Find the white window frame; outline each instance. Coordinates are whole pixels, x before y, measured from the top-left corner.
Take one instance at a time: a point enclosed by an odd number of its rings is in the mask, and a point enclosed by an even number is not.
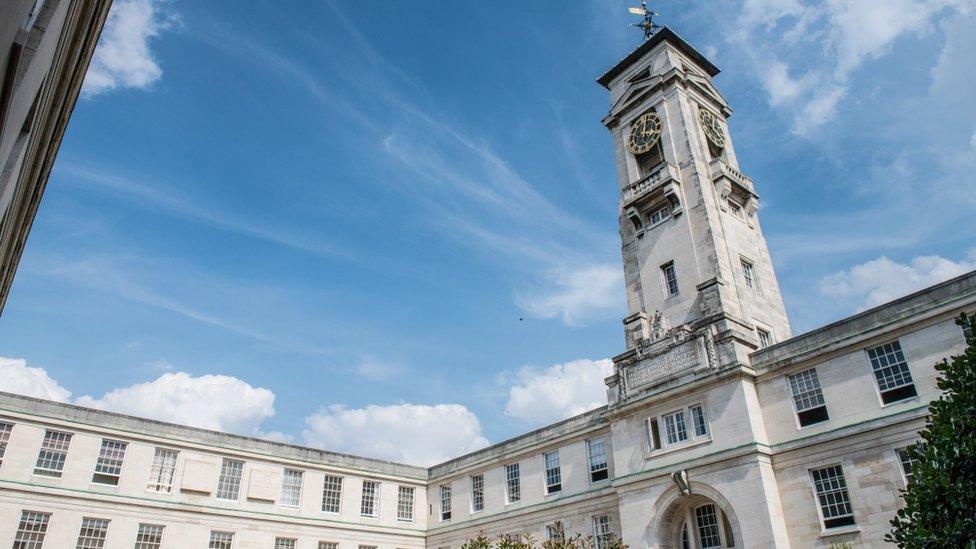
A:
[[[42,547],[44,542],[52,514],[48,512],[43,512],[27,510],[22,510],[21,517],[14,538],[14,545],[21,543],[20,547]]]
[[[660,453],[711,441],[711,429],[709,416],[704,401],[694,401],[683,406],[669,409],[655,416],[650,417],[645,420],[645,426],[647,442],[649,453]],[[676,417],[680,413],[684,428],[685,438],[671,442],[667,418]],[[704,428],[704,433],[699,432],[698,416],[696,410],[700,412],[700,418]],[[654,437],[655,429],[658,436]]]
[[[483,473],[479,474],[469,476],[469,481],[471,492],[471,514],[478,513],[483,511],[485,502],[484,497],[485,492],[484,475]]]
[[[147,491],[156,493],[167,494],[172,493],[172,490],[180,451],[162,447],[155,447],[154,455],[150,470],[150,474],[147,484]],[[169,459],[171,457],[172,464],[170,466]]]
[[[655,208],[648,213],[648,221],[649,223],[647,228],[652,228],[666,221],[671,218],[673,212],[670,204],[666,200],[665,203]]]
[[[731,197],[727,199],[728,208],[731,215],[736,218],[742,220],[745,218],[744,205]]]
[[[162,544],[163,535],[165,527],[161,525],[146,523],[139,523],[134,549],[160,549]]]
[[[841,463],[835,463],[809,469],[808,476],[810,480],[815,503],[822,528],[826,531],[845,528],[855,527],[857,523],[849,487],[846,481],[846,477]],[[816,472],[835,470],[840,471],[839,478],[843,483],[842,488],[832,488],[824,492],[823,495],[842,494],[849,512],[841,514],[832,514],[829,518],[824,515],[825,507],[821,498],[822,494],[818,487]],[[851,524],[827,525],[827,521],[845,520],[850,518]],[[839,505],[832,501],[827,503],[827,507]]]
[[[591,484],[608,481],[610,477],[609,466],[609,458],[606,446],[606,438],[601,436],[592,438],[586,440],[587,459],[588,471],[588,479]],[[603,463],[594,463],[594,457],[602,456]],[[598,443],[602,449],[598,453],[594,453],[593,449]],[[605,473],[606,477],[599,479],[593,479],[599,473]]]
[[[379,515],[379,505],[381,485],[379,481],[364,479],[362,483],[361,496],[360,516],[368,518],[377,518]]]
[[[543,475],[545,494],[549,495],[562,492],[562,484],[560,458],[559,450],[543,453],[544,474]],[[549,457],[553,457],[552,461]]]
[[[338,549],[338,542],[330,541],[318,541],[318,549]]]
[[[282,507],[291,508],[300,508],[301,504],[304,478],[304,471],[299,469],[289,468],[283,468],[282,477],[281,495],[279,503]],[[297,484],[295,481],[297,477]]]
[[[339,514],[341,510],[342,492],[344,480],[343,476],[331,474],[325,474],[323,481],[322,500],[320,508],[323,512],[331,514]],[[327,504],[331,506],[334,503],[335,510],[325,508]]]
[[[100,549],[104,548],[110,523],[109,519],[90,517],[83,517],[77,540],[76,547],[79,549]]]
[[[397,520],[401,522],[413,522],[415,511],[415,487],[399,485],[398,488],[397,513]]]
[[[827,408],[817,368],[810,368],[805,370],[798,371],[786,375],[787,384],[790,390],[796,424],[798,429],[809,427],[829,421],[829,412]],[[827,417],[823,420],[802,425],[800,414],[820,408],[823,408]]]
[[[6,422],[0,422],[0,466],[2,466],[4,456],[14,424]]]
[[[118,486],[121,474],[127,447],[127,443],[123,441],[103,438],[95,465],[91,481],[94,484],[109,486]]]
[[[740,265],[742,269],[743,279],[747,287],[759,293],[760,287],[757,276],[754,262],[744,257],[740,256]]]
[[[663,287],[666,299],[676,296],[680,293],[680,288],[677,277],[675,264],[674,261],[668,261],[660,266]],[[672,289],[672,281],[673,283],[673,292]]]
[[[507,505],[521,501],[521,477],[520,464],[516,462],[505,465],[506,478],[505,487],[505,499]]]
[[[667,446],[674,446],[688,442],[690,438],[685,420],[685,411],[683,408],[667,413],[660,416],[664,425],[665,437],[665,442]]]
[[[438,493],[439,499],[440,521],[446,521],[451,520],[452,516],[452,489],[450,484],[443,485],[440,485]]]
[[[607,547],[612,540],[614,535],[613,528],[613,520],[609,513],[597,515],[592,516],[593,540],[593,549],[607,549]]]
[[[763,327],[758,327],[758,325],[756,329],[757,335],[757,339],[759,343],[759,349],[764,349],[770,346],[774,343],[774,339],[771,331]]]
[[[213,549],[231,549],[233,545],[234,532],[215,530],[211,530],[209,538],[208,548]]]
[[[296,549],[297,539],[295,538],[280,537],[276,537],[275,542],[274,549]]]
[[[229,458],[223,458],[221,465],[221,469],[218,476],[218,483],[215,492],[215,498],[224,501],[239,501],[246,462],[244,460],[240,460]],[[233,497],[228,497],[231,488],[233,488]]]
[[[60,478],[64,470],[73,433],[48,429],[45,433],[33,471],[34,475],[52,478]]]
[[[883,407],[918,398],[918,390],[914,382],[914,378],[899,340],[895,340],[871,347],[865,350],[871,365],[880,403]],[[913,394],[885,402],[885,395],[911,386]]]
[[[895,451],[896,458],[899,463],[899,469],[902,474],[902,479],[906,487],[909,484],[913,477],[913,471],[918,461],[909,457],[907,453],[910,446],[898,448]],[[907,463],[907,468],[906,468],[906,461]],[[912,471],[906,469],[911,469]]]

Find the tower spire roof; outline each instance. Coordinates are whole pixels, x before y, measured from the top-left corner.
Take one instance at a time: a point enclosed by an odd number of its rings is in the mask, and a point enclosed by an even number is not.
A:
[[[687,42],[666,26],[661,26],[654,34],[600,77],[596,81],[608,89],[613,79],[623,72],[631,65],[648,52],[663,42],[668,41],[675,47],[693,60],[711,76],[717,75],[720,71],[714,64]]]

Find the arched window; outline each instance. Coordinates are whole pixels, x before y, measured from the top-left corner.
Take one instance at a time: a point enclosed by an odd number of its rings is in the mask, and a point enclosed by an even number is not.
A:
[[[689,506],[685,509],[684,518],[679,530],[682,549],[701,549],[735,547],[731,526],[727,518],[718,506],[712,503],[707,503],[696,506]]]

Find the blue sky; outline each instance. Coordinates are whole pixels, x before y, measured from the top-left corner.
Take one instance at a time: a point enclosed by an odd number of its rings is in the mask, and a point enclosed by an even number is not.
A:
[[[0,325],[0,388],[152,417],[418,463],[437,461],[601,404],[608,358],[624,350],[620,320],[625,313],[616,219],[616,178],[609,135],[600,123],[609,99],[594,79],[640,43],[624,2],[249,2],[117,0],[70,124]],[[723,69],[716,82],[736,110],[729,122],[742,169],[754,179],[762,199],[761,218],[796,334],[976,267],[976,181],[976,96],[971,92],[976,61],[976,5],[968,1],[751,0],[667,3],[658,7],[664,21]]]

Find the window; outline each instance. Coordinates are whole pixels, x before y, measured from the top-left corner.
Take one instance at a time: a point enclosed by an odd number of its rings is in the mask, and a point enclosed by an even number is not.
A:
[[[698,531],[699,541],[702,548],[722,547],[722,543],[718,519],[715,506],[711,504],[707,504],[696,508],[695,513],[696,526]]]
[[[104,547],[106,537],[109,524],[109,520],[93,518],[83,518],[81,527],[76,547],[76,549],[100,549]]]
[[[740,258],[741,265],[744,279],[746,286],[753,289],[757,288],[754,271],[754,267],[752,263],[744,259]]]
[[[14,540],[13,549],[40,549],[42,548],[51,514],[31,511],[23,511]]]
[[[688,436],[686,430],[683,410],[669,414],[663,415],[662,418],[664,422],[667,442],[669,445],[688,440]]]
[[[757,336],[759,343],[759,348],[762,349],[770,346],[772,342],[772,338],[770,332],[761,328],[757,328]]]
[[[37,475],[48,476],[58,478],[61,476],[72,434],[54,431],[46,431],[38,457],[34,472]]]
[[[103,439],[93,475],[92,482],[101,484],[118,485],[127,444],[124,442]]]
[[[819,469],[811,470],[812,479],[819,504],[824,527],[826,529],[842,526],[851,525],[855,523],[853,512],[844,474],[840,465],[836,465]]]
[[[484,478],[483,474],[470,476],[471,492],[471,500],[472,512],[481,512],[484,508]]]
[[[320,541],[318,544],[318,549],[338,549],[338,542]]]
[[[558,451],[544,454],[546,493],[551,494],[556,493],[561,491],[561,472]]]
[[[377,546],[373,545],[362,545],[362,544],[358,546],[358,549],[377,549]]]
[[[237,500],[239,496],[241,481],[244,465],[244,461],[235,460],[224,458],[218,480],[218,485],[216,495],[217,499],[232,500]]]
[[[665,287],[666,296],[669,297],[678,294],[678,285],[673,261],[661,266],[662,275]]]
[[[689,408],[692,417],[694,429],[694,433],[696,437],[708,436],[708,429],[703,406],[697,403]]]
[[[654,225],[659,223],[667,219],[671,216],[671,209],[670,204],[666,204],[653,210],[650,215],[650,225]]]
[[[413,487],[399,486],[398,491],[397,518],[400,521],[413,521],[414,515],[414,496],[415,490]]]
[[[730,213],[736,217],[742,219],[743,217],[743,209],[742,205],[738,202],[732,199],[728,199],[728,205]]]
[[[379,482],[364,480],[362,485],[361,502],[361,516],[368,517],[375,517],[378,515],[377,504],[377,495],[379,491]]]
[[[282,488],[280,504],[283,506],[296,508],[300,506],[303,480],[303,471],[299,470],[286,468],[283,472],[282,483]]]
[[[905,479],[906,483],[910,482],[912,478],[913,469],[918,460],[912,457],[909,452],[909,447],[896,450]]]
[[[232,549],[233,538],[234,534],[231,532],[211,531],[208,549]]]
[[[607,549],[613,541],[612,521],[609,515],[600,515],[593,517],[594,545],[595,549]]]
[[[662,448],[662,445],[660,435],[660,430],[657,418],[651,418],[648,422],[648,431],[651,450],[658,450]]]
[[[339,513],[340,509],[342,483],[343,477],[331,475],[325,475],[323,488],[322,505],[322,510],[331,513]]]
[[[9,439],[13,426],[12,424],[0,422],[0,463],[1,465]]]
[[[905,360],[899,341],[895,341],[867,350],[871,362],[883,403],[886,404],[915,397],[917,394],[909,368]]]
[[[140,523],[134,549],[160,549],[162,540],[163,529],[164,527],[160,525],[144,524]]]
[[[156,447],[155,453],[151,468],[150,477],[148,483],[148,490],[158,492],[167,493],[171,492],[178,453],[178,451]]]
[[[296,540],[292,538],[287,538],[277,537],[275,541],[274,549],[296,549]]]
[[[793,374],[788,374],[788,378],[793,397],[793,401],[799,423],[801,427],[825,421],[829,419],[816,369],[810,369]]]
[[[557,521],[557,523],[546,526],[547,541],[561,541],[565,539],[565,535],[563,527],[561,523]]]
[[[520,501],[521,497],[520,488],[520,468],[519,463],[514,463],[506,465],[506,499],[507,503],[512,503]]]
[[[443,485],[439,487],[441,520],[443,521],[451,519],[451,487],[448,485]]]
[[[608,474],[607,459],[604,439],[599,438],[587,440],[587,451],[591,482],[595,482],[604,480],[608,478]]]

